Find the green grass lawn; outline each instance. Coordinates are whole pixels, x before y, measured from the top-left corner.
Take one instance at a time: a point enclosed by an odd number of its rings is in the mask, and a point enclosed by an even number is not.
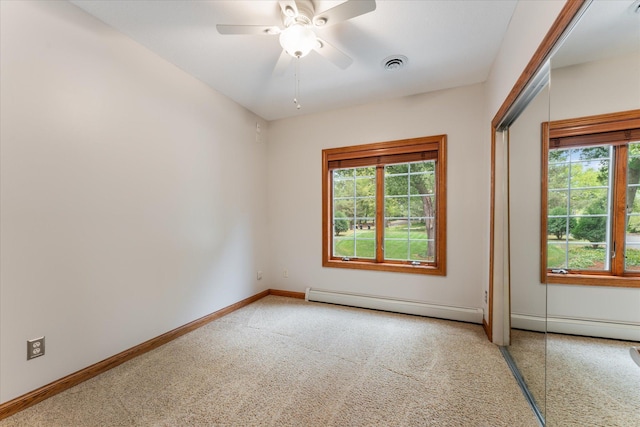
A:
[[[604,268],[605,254],[605,250],[602,246],[595,248],[589,246],[569,245],[569,266],[566,265],[564,248],[556,245],[548,245],[548,268],[563,268],[589,270],[600,270]]]
[[[605,249],[602,245],[595,249],[589,245],[582,246],[580,245],[569,245],[569,266],[566,265],[565,258],[565,248],[559,245],[549,245],[547,250],[548,268],[564,268],[590,270],[600,270],[604,268],[605,260]],[[640,250],[636,249],[628,249],[626,252],[626,268],[636,270],[640,269]]]
[[[409,234],[407,226],[393,226],[385,228],[385,258],[399,260],[426,260],[427,244],[427,236],[424,226],[414,226],[410,228],[411,244],[407,241]],[[343,256],[365,258],[375,258],[375,230],[361,230],[350,230],[338,236],[334,237],[335,245],[335,256]],[[355,249],[354,246],[354,232],[355,234]]]

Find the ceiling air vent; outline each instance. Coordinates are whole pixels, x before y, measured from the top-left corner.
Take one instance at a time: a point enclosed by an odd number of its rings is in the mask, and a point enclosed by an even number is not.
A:
[[[381,63],[383,68],[388,71],[397,71],[403,68],[407,64],[408,60],[407,56],[399,55],[396,55],[385,58]]]

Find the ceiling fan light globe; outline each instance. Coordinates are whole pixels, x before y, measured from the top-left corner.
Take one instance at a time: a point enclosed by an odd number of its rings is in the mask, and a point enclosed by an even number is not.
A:
[[[292,24],[280,33],[279,41],[283,49],[290,55],[294,57],[304,57],[313,49],[317,46],[316,35],[310,28],[299,24]]]

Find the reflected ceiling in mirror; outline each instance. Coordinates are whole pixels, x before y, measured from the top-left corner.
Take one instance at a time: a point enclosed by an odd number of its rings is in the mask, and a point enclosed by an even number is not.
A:
[[[585,14],[581,17],[579,24],[573,30],[561,47],[553,56],[552,62],[553,68],[563,67],[607,58],[626,54],[640,50],[640,0],[594,0],[588,7]]]

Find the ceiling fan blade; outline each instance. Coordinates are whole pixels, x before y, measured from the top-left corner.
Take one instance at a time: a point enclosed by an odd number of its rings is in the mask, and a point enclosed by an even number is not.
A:
[[[294,17],[298,15],[298,9],[296,4],[294,0],[280,0],[279,3],[280,6],[284,15],[288,17]]]
[[[283,49],[281,54],[273,70],[272,75],[279,76],[283,75],[288,68],[291,62],[292,57]]]
[[[316,26],[323,26],[332,25],[374,11],[376,8],[376,4],[375,0],[348,0],[313,17],[313,21]]]
[[[281,30],[278,26],[256,25],[225,25],[217,24],[216,27],[219,34],[228,35],[275,35],[280,34]]]
[[[349,67],[353,62],[352,58],[347,55],[335,47],[324,40],[317,37],[318,45],[314,50],[334,64],[340,68],[345,69]]]

